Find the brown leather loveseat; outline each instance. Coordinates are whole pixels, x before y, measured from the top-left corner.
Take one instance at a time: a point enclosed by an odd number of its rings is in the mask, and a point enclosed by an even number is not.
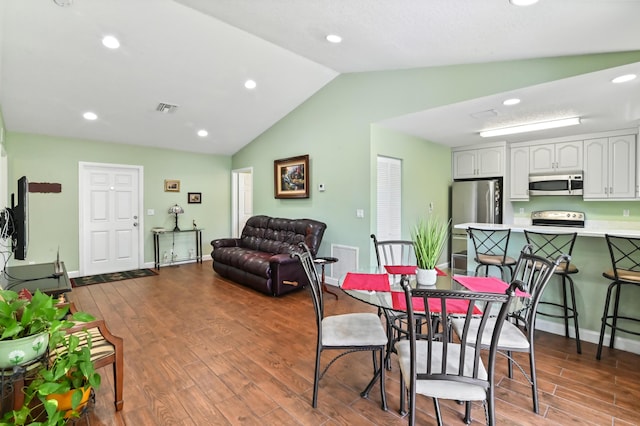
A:
[[[298,260],[289,254],[293,251],[299,251],[298,243],[304,242],[315,257],[319,248],[326,227],[325,223],[309,219],[294,219],[276,218],[261,215],[251,217],[246,223],[240,238],[230,238],[211,240],[213,265],[213,269],[222,276],[266,294],[278,296],[300,288],[308,284],[304,270]]]

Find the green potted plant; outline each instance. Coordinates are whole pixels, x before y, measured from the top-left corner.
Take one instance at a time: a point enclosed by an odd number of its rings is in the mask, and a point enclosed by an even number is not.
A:
[[[0,290],[0,370],[26,364],[44,354],[49,340],[49,332],[52,326],[59,327],[61,318],[66,314],[66,309],[56,305],[57,301],[39,291],[32,295],[25,290],[19,293],[9,290]]]
[[[25,403],[21,409],[5,413],[0,425],[9,424],[31,424],[40,413],[45,411],[52,420],[46,425],[65,424],[57,420],[61,416],[53,412],[58,403],[46,401],[46,396],[75,385],[85,378],[92,386],[99,385],[100,376],[95,374],[90,356],[90,335],[87,345],[78,346],[79,338],[73,335],[67,336],[67,330],[77,324],[66,318],[68,307],[52,297],[37,291],[32,295],[29,291],[23,290],[18,293],[10,290],[0,290],[0,368],[11,369],[34,362],[40,357],[45,356],[41,368],[37,369],[35,377],[26,377],[29,383],[26,389],[16,390],[25,392]],[[95,317],[83,312],[76,312],[71,316],[74,321],[84,322],[92,321]],[[42,404],[36,404],[36,398],[41,399]],[[49,357],[44,353],[49,348]]]
[[[95,370],[94,364],[91,359],[91,336],[86,330],[86,344],[81,344],[81,339],[76,333],[67,335],[64,329],[58,329],[50,335],[50,346],[49,361],[39,369],[24,391],[25,395],[25,401],[23,407],[10,413],[11,421],[16,425],[27,425],[37,421],[39,425],[45,426],[64,425],[69,419],[79,417],[88,403],[92,390],[100,387],[101,377]]]
[[[444,221],[435,216],[430,216],[426,219],[420,219],[412,231],[412,238],[418,267],[416,275],[418,284],[425,285],[433,285],[436,281],[436,272],[435,268],[447,242],[449,232],[450,220]]]

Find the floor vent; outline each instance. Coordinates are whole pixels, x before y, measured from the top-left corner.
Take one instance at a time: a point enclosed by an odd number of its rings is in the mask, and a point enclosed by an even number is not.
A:
[[[330,270],[326,271],[326,282],[337,285],[341,277],[343,277],[348,272],[352,272],[358,270],[359,247],[355,247],[335,244],[331,244],[331,256],[337,258],[338,262],[331,264]]]
[[[159,103],[156,109],[156,111],[163,113],[172,113],[176,111],[179,105],[175,105],[161,102],[162,103]]]

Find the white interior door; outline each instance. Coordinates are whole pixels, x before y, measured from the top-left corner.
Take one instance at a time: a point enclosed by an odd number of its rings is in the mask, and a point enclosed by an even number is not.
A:
[[[79,172],[80,240],[80,275],[89,275],[138,269],[143,262],[142,235],[143,224],[140,212],[142,204],[140,194],[142,179],[142,168],[138,166],[81,163]]]
[[[252,168],[232,171],[232,189],[233,207],[232,218],[233,216],[232,231],[233,237],[238,238],[241,234],[246,222],[253,214],[253,181]]]

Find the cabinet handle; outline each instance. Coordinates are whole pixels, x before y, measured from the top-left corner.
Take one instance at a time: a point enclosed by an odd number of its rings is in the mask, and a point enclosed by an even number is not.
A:
[[[606,187],[605,186],[604,191],[605,195],[608,194],[608,188]]]
[[[609,194],[613,194],[613,188],[611,187],[609,187]]]

